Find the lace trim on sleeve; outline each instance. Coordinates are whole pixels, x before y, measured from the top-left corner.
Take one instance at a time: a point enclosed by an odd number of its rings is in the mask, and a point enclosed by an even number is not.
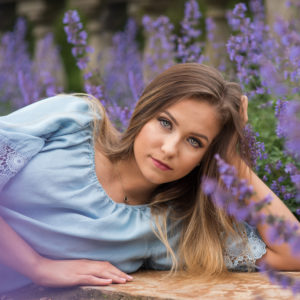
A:
[[[256,268],[256,260],[262,257],[266,252],[266,245],[259,236],[255,229],[249,226],[245,226],[245,233],[248,238],[248,243],[244,244],[241,240],[240,242],[229,237],[225,244],[229,247],[226,247],[224,255],[225,263],[228,269],[234,271],[254,271]]]
[[[8,139],[0,135],[0,191],[9,180],[11,178],[17,174],[24,166],[28,160],[30,156],[25,154],[21,154],[18,152],[16,150],[8,140]]]

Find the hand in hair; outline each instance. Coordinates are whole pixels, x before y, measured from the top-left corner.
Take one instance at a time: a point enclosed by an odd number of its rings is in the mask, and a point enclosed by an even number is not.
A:
[[[246,95],[242,95],[241,100],[242,103],[240,112],[241,112],[243,118],[245,122],[245,125],[248,121],[248,97]]]
[[[291,249],[291,245],[285,242],[278,242],[280,241],[273,242],[269,236],[269,231],[272,225],[265,224],[261,224],[256,227],[267,246],[267,252],[262,258],[257,261],[258,265],[262,261],[267,263],[274,268],[279,270],[292,271],[300,271],[300,254],[298,253],[297,255],[293,254]],[[245,172],[243,177],[252,185],[256,194],[250,200],[256,202],[264,198],[268,195],[272,195],[272,200],[270,204],[259,212],[267,215],[271,214],[280,218],[292,224],[298,225],[298,231],[300,235],[300,223],[288,208],[270,189],[252,170],[246,166],[243,167],[248,171]]]

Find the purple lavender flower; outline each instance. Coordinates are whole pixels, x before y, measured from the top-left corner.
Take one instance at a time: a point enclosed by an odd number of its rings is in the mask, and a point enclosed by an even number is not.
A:
[[[20,79],[18,75],[21,71],[22,74],[31,74],[31,61],[28,52],[27,48],[27,44],[25,41],[26,28],[26,24],[25,19],[19,18],[14,28],[13,32],[8,32],[3,35],[1,39],[0,58],[0,72],[1,76],[0,85],[0,101],[5,102],[9,101],[11,104],[13,109],[19,108],[25,105],[29,101],[33,101],[38,99],[33,99],[29,100],[29,96],[24,100],[22,90],[16,88],[19,84]]]
[[[164,16],[160,17],[153,21],[149,16],[144,16],[142,21],[146,34],[148,38],[148,44],[144,59],[144,69],[150,74],[146,80],[146,83],[150,81],[157,75],[174,64],[175,56],[175,43],[174,45],[175,37],[173,31],[174,27],[171,23],[168,17]]]
[[[213,41],[214,41],[214,35],[213,33],[216,27],[216,25],[211,17],[208,17],[205,19],[206,29],[208,40]]]
[[[250,9],[253,14],[255,21],[260,21],[264,22],[265,14],[265,12],[263,2],[262,0],[251,0],[249,3]]]
[[[87,47],[87,33],[83,30],[83,26],[81,22],[80,23],[80,18],[76,10],[70,10],[65,13],[63,20],[63,23],[67,25],[64,28],[67,35],[67,39],[70,44],[75,45],[72,49],[72,53],[77,61],[77,65],[80,70],[86,69],[89,61],[90,60],[87,54],[91,51],[91,47]]]
[[[276,133],[279,138],[284,138],[285,136],[285,131],[282,127],[280,121],[284,119],[284,116],[287,104],[287,101],[282,101],[284,100],[280,99],[278,100],[277,100],[275,108],[275,116],[278,120],[279,121],[277,124],[276,129]]]
[[[253,187],[249,186],[245,180],[241,180],[237,178],[237,173],[234,167],[227,164],[221,159],[219,155],[214,156],[216,157],[221,179],[225,183],[226,190],[222,189],[216,182],[214,188],[212,188],[213,184],[213,179],[204,179],[203,184],[203,190],[207,195],[211,196],[216,205],[226,210],[230,215],[234,216],[237,220],[241,221],[245,221],[253,225],[253,220],[256,220],[257,217],[255,216],[257,211],[270,202],[270,198],[269,196],[257,203],[253,203],[253,202],[246,206],[245,201],[250,199],[254,195]],[[208,182],[210,188],[208,190],[206,186],[207,182]]]
[[[283,79],[278,72],[275,66],[271,61],[263,60],[260,65],[261,82],[264,87],[268,90],[268,93],[277,95],[278,97],[282,97],[286,95],[288,91],[288,88],[283,83]]]
[[[290,163],[286,164],[285,168],[285,172],[288,174],[294,174],[298,171],[296,166],[294,164]]]
[[[63,20],[63,24],[78,23],[80,22],[80,18],[78,12],[75,10],[71,10],[66,13],[65,14]]]
[[[250,201],[254,193],[253,187],[249,186],[247,182],[238,178],[237,173],[234,167],[227,164],[217,155],[214,157],[216,158],[221,180],[223,181],[225,188],[223,188],[218,184],[216,180],[204,178],[202,184],[204,193],[211,197],[215,204],[216,205],[227,211],[228,214],[235,217],[239,221],[244,221],[254,226],[266,223],[270,225],[269,229],[268,236],[272,243],[287,242],[290,244],[293,254],[299,253],[300,237],[297,232],[299,225],[286,221],[285,221],[278,217],[271,215],[258,214],[256,213],[269,204],[272,199],[270,195],[257,202]]]
[[[300,71],[299,73],[300,65],[300,34],[298,29],[300,22],[297,20],[286,21],[282,19],[278,18],[274,25],[274,30],[277,34],[277,40],[279,40],[275,46],[271,52],[273,57],[272,59],[269,59],[269,63],[273,64],[276,68],[277,74],[277,78],[282,77],[281,83],[289,93],[299,93]]]
[[[26,24],[23,19],[19,19],[13,32],[9,32],[3,35],[1,42],[0,53],[0,101],[9,101],[12,105],[12,109],[20,108],[44,97],[51,96],[63,90],[58,83],[58,78],[61,77],[61,64],[57,48],[53,44],[53,37],[51,33],[38,41],[35,54],[33,59],[31,59],[27,49],[27,44],[25,40],[26,28]]]
[[[292,101],[287,103],[286,108],[279,119],[279,125],[278,125],[286,138],[286,149],[296,157],[296,159],[299,159],[300,155],[300,120],[299,116],[300,112],[300,101]]]
[[[237,73],[238,78],[242,86],[246,89],[252,82],[256,82],[259,75],[257,63],[260,52],[260,46],[263,42],[264,38],[265,29],[260,22],[251,23],[250,19],[245,17],[245,15],[247,8],[244,4],[237,4],[234,9],[233,12],[228,14],[228,21],[233,30],[237,32],[237,33],[229,38],[227,45],[227,50],[230,59],[236,63]],[[253,95],[252,89],[249,94],[250,100]],[[260,86],[256,87],[260,89]]]
[[[287,7],[291,7],[300,8],[300,4],[298,0],[288,0],[287,2],[286,0],[286,5]]]
[[[67,25],[64,28],[67,35],[67,39],[69,43],[73,45],[72,53],[76,60],[77,65],[80,70],[84,71],[84,76],[83,74],[85,91],[98,99],[104,104],[103,93],[103,88],[101,84],[95,84],[96,79],[101,80],[97,77],[98,73],[96,70],[88,70],[88,65],[90,61],[89,53],[91,53],[95,50],[87,44],[87,40],[88,36],[86,31],[84,30],[77,11],[75,10],[70,10],[65,13],[63,20],[63,23]]]
[[[90,83],[86,82],[85,85],[85,90],[88,94],[92,95],[98,99],[101,100],[103,99],[103,94],[102,87],[99,85],[94,85]]]
[[[272,215],[258,214],[256,213],[271,202],[271,196],[267,197],[261,201],[255,202],[249,201],[254,192],[252,188],[247,187],[247,183],[243,180],[239,180],[233,167],[228,165],[221,159],[219,155],[216,155],[218,165],[221,179],[225,178],[226,182],[224,182],[226,189],[222,189],[216,180],[208,179],[203,179],[203,192],[210,196],[216,205],[226,210],[228,214],[235,217],[238,222],[245,221],[254,226],[261,224],[269,224],[268,239],[273,243],[280,243],[287,242],[291,245],[292,254],[298,255],[300,251],[300,245],[299,226],[296,224],[290,223]],[[260,271],[266,273],[272,283],[278,284],[285,288],[290,287],[295,295],[300,292],[300,281],[288,276],[283,275],[271,269],[270,267],[263,263],[260,267]],[[226,181],[229,175],[231,181]]]
[[[291,277],[282,273],[277,272],[273,270],[270,266],[265,263],[262,263],[259,268],[260,268],[260,272],[262,272],[266,274],[266,275],[272,283],[280,285],[283,288],[291,288],[292,291],[295,297],[300,291],[300,280]]]
[[[281,160],[278,160],[276,163],[276,167],[275,165],[276,170],[279,170],[283,165]]]
[[[247,8],[245,4],[244,3],[240,3],[236,5],[233,10],[233,14],[238,17],[240,18],[244,18],[245,17],[245,13],[247,10]]]
[[[39,93],[39,97],[50,97],[62,92],[63,90],[62,86],[60,86],[59,80],[62,80],[62,63],[60,58],[60,54],[58,48],[54,44],[54,38],[52,33],[48,33],[44,38],[39,40],[36,47],[36,52],[34,58],[33,64],[33,68],[35,75],[35,90],[39,85],[43,90]]]
[[[124,32],[119,32],[114,35],[113,40],[113,44],[110,53],[111,60],[105,65],[105,70],[102,77],[105,88],[104,92],[107,106],[110,116],[113,122],[118,125],[118,129],[123,130],[126,128],[129,119],[136,102],[141,95],[144,85],[144,80],[142,58],[138,50],[138,47],[135,39],[136,37],[137,27],[135,22],[133,19],[129,19]]]
[[[22,95],[23,99],[23,103],[25,106],[30,104],[37,100],[38,100],[38,95],[39,97],[37,90],[35,86],[31,80],[30,76],[26,75],[20,70],[18,73],[18,85]]]
[[[284,72],[279,71],[283,64],[282,53],[283,49],[278,42],[276,38],[272,36],[269,27],[264,24],[264,8],[261,0],[251,0],[249,4],[253,14],[253,20],[244,16],[247,9],[245,5],[241,4],[237,5],[233,11],[228,16],[228,21],[232,28],[236,33],[229,38],[227,45],[227,49],[230,59],[236,63],[237,75],[240,82],[244,89],[248,91],[248,95],[250,100],[258,94],[271,94],[280,97],[286,94],[289,90],[284,81]]]
[[[188,0],[185,5],[185,9],[184,18],[181,23],[181,36],[177,38],[177,51],[176,56],[179,61],[184,63],[187,62],[195,62],[202,63],[205,59],[204,55],[202,54],[202,50],[203,46],[198,40],[198,39],[202,33],[199,27],[199,20],[201,17],[201,13],[198,4],[196,0]]]
[[[258,133],[254,133],[253,129],[250,124],[247,124],[244,129],[244,137],[248,144],[248,149],[250,149],[250,155],[251,161],[253,166],[257,166],[257,160],[258,158],[262,160],[263,160],[263,155],[265,151],[265,147],[263,142],[258,142],[256,138],[257,137],[260,135]],[[241,152],[245,151],[243,146],[242,144],[241,151]]]

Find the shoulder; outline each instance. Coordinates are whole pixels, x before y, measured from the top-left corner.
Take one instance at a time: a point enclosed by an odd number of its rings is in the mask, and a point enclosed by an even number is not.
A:
[[[15,118],[16,122],[19,119],[16,117],[21,117],[21,120],[25,121],[36,117],[40,117],[44,115],[57,114],[68,112],[74,112],[78,111],[87,112],[89,108],[88,100],[86,100],[82,97],[75,96],[66,94],[62,94],[43,99],[33,103],[13,112],[3,118]]]
[[[0,118],[0,126],[1,128],[11,132],[15,131],[22,133],[40,137],[45,136],[52,136],[72,133],[91,125],[91,124],[95,119],[101,119],[101,117],[92,109],[88,98],[71,95],[63,94],[41,100],[22,108],[6,116]]]

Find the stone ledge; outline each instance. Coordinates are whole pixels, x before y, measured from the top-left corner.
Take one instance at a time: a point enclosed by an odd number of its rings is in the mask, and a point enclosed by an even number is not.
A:
[[[115,284],[103,287],[81,287],[58,289],[48,288],[44,288],[34,285],[30,285],[21,289],[0,296],[0,300],[86,300],[90,299],[99,300],[130,300],[150,300],[154,299],[175,300],[196,299],[207,300],[226,299],[230,300],[251,299],[255,300],[263,298],[269,300],[277,299],[284,300],[300,299],[300,296],[293,297],[291,291],[282,289],[269,283],[265,277],[258,273],[232,273],[227,277],[223,279],[204,281],[197,277],[187,277],[180,273],[173,277],[166,277],[168,272],[148,271],[133,273],[134,281],[123,284]],[[300,272],[288,272],[287,274],[300,279]]]

